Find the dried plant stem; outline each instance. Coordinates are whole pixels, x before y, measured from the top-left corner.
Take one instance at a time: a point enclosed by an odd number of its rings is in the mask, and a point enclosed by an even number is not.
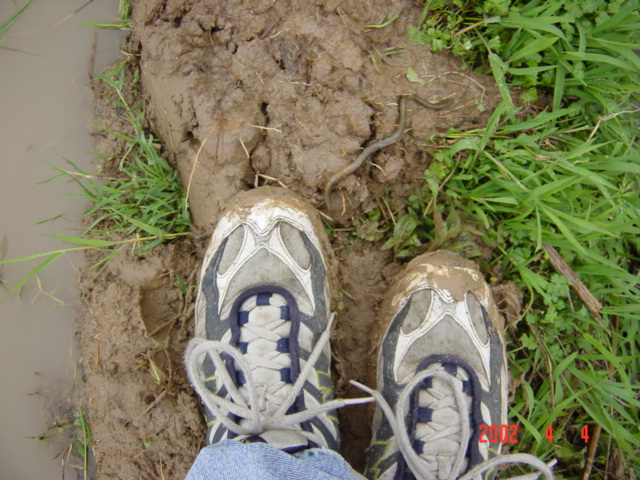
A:
[[[577,275],[561,256],[554,247],[548,244],[543,244],[543,247],[547,253],[550,261],[555,270],[560,274],[565,276],[569,281],[570,286],[585,305],[595,319],[604,327],[604,325],[601,320],[601,316],[599,312],[603,306],[598,301],[582,282]]]

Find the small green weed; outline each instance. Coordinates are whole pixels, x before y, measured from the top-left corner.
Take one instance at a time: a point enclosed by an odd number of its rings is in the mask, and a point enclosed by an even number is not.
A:
[[[602,478],[614,451],[622,457],[617,467],[629,473],[640,469],[638,326],[640,223],[638,124],[640,113],[639,1],[635,0],[552,1],[468,0],[427,1],[420,23],[408,33],[411,38],[436,50],[449,49],[480,70],[492,73],[503,97],[485,128],[472,131],[451,131],[434,139],[441,147],[423,174],[424,184],[410,197],[385,245],[402,258],[438,248],[457,250],[478,261],[501,280],[513,280],[525,292],[524,320],[512,328],[509,346],[510,372],[519,385],[509,414],[522,428],[517,450],[561,462],[557,470],[565,478]],[[553,245],[603,308],[593,314],[573,292],[569,278],[555,271],[543,245]],[[598,449],[589,449],[581,432],[586,424],[592,433],[601,430]],[[514,85],[521,88],[521,98],[511,98]],[[550,100],[541,107],[533,104],[544,96]],[[494,252],[484,261],[478,249]],[[593,469],[584,463],[594,461]]]
[[[82,407],[79,407],[75,414],[75,418],[72,418],[54,423],[42,434],[30,438],[44,442],[49,442],[55,437],[61,437],[72,442],[64,449],[67,462],[70,457],[78,455],[81,460],[82,464],[79,465],[69,464],[73,467],[83,471],[83,478],[89,478],[89,449],[93,439],[91,430],[86,420]]]
[[[389,228],[379,208],[375,208],[366,214],[366,218],[361,220],[357,228],[353,233],[358,238],[372,242],[378,241],[382,239]]]
[[[83,460],[82,469],[84,473],[84,479],[88,478],[88,467],[89,447],[92,441],[92,435],[91,430],[86,421],[82,407],[79,407],[77,417],[74,422],[75,429],[74,434],[74,438],[76,450],[79,453]]]

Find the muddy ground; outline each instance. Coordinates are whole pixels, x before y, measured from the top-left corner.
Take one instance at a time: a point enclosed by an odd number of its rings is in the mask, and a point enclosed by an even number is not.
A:
[[[303,196],[327,216],[332,227],[351,228],[386,195],[391,210],[397,211],[417,184],[433,153],[429,138],[452,127],[462,129],[482,126],[499,98],[491,80],[460,69],[459,61],[446,54],[430,54],[427,47],[409,43],[406,30],[419,21],[422,6],[407,0],[342,1],[250,0],[222,1],[137,0],[133,7],[133,33],[122,49],[140,64],[142,90],[151,129],[161,138],[164,154],[178,169],[188,193],[193,219],[192,237],[159,248],[141,258],[123,251],[94,282],[92,271],[83,274],[83,317],[78,325],[83,374],[82,402],[93,433],[92,451],[97,467],[96,478],[153,479],[184,477],[204,441],[205,429],[198,400],[188,385],[181,359],[192,330],[196,274],[211,232],[222,209],[236,192],[266,184],[281,184]],[[403,267],[381,243],[349,242],[346,231],[332,234],[332,243],[339,260],[339,312],[332,337],[335,389],[338,396],[361,395],[347,384],[350,379],[369,382],[370,328],[391,278]],[[408,129],[398,143],[381,151],[334,189],[331,211],[323,203],[324,186],[330,176],[354,160],[363,147],[392,133],[398,117],[397,95],[413,93],[433,102],[453,97],[452,106],[439,112],[409,104]],[[362,470],[370,437],[368,408],[348,407],[340,411],[343,453],[355,468]],[[113,129],[126,128],[113,105],[97,90],[96,122]],[[114,137],[98,134],[97,149],[108,154],[119,147]],[[368,28],[399,12],[398,19],[385,28]],[[405,76],[410,67],[422,78],[422,83],[410,83]],[[488,108],[480,113],[478,103]]]

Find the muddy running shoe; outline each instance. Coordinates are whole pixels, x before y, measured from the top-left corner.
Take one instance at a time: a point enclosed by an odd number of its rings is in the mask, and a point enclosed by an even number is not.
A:
[[[378,354],[377,371],[377,392],[357,384],[375,397],[378,403],[374,418],[374,435],[370,449],[366,474],[370,479],[436,479],[441,480],[465,478],[481,479],[494,478],[496,464],[522,462],[531,464],[551,475],[546,465],[536,458],[526,455],[500,457],[501,443],[492,443],[485,427],[507,425],[507,376],[503,322],[492,298],[491,292],[474,263],[450,252],[436,252],[420,256],[412,261],[387,296],[380,314],[380,333],[384,333]]]
[[[315,211],[297,196],[275,188],[261,188],[239,194],[217,225],[203,263],[195,311],[195,334],[186,351],[186,364],[190,381],[204,403],[209,445],[227,439],[249,442],[266,442],[290,453],[311,447],[340,448],[335,407],[358,402],[333,400],[330,364],[329,332],[331,327],[329,283],[327,273],[331,252],[327,238]]]

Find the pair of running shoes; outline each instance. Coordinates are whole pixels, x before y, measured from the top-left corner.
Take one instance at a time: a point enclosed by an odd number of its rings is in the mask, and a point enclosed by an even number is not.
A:
[[[330,369],[331,295],[328,271],[335,262],[326,233],[316,211],[301,198],[283,189],[265,187],[238,194],[218,223],[203,262],[195,311],[195,334],[185,354],[188,376],[204,406],[209,445],[229,438],[242,442],[265,442],[291,454],[309,448],[328,448],[339,452],[339,433],[336,409],[346,405],[376,401],[372,436],[365,476],[375,479],[492,479],[499,464],[526,462],[540,471],[521,478],[552,477],[549,467],[536,458],[525,454],[501,456],[501,444],[485,435],[487,426],[507,424],[508,382],[503,324],[489,288],[475,264],[447,251],[421,255],[407,265],[387,294],[379,314],[376,338],[369,339],[377,352],[376,389],[352,382],[370,396],[361,399],[334,400]]]

